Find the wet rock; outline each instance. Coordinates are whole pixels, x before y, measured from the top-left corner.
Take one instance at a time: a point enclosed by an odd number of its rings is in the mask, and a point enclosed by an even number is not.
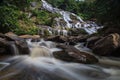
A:
[[[29,54],[30,52],[28,47],[28,43],[27,45],[26,41],[15,41],[16,46],[18,47],[19,53],[20,54]]]
[[[7,40],[12,41],[21,40],[23,39],[17,36],[17,35],[12,32],[9,32],[5,34]]]
[[[9,43],[9,42],[3,38],[0,38],[0,46],[4,46],[3,47],[10,44]]]
[[[38,35],[22,35],[18,37],[21,37],[19,38],[30,39],[36,39],[41,37]]]
[[[29,50],[28,46],[26,42],[23,38],[21,38],[15,34],[11,32],[6,33],[5,35],[10,42],[10,40],[15,41],[15,44],[19,51],[19,54],[29,54]]]
[[[98,36],[94,36],[89,38],[88,38],[85,45],[87,45],[85,46],[89,48],[92,49],[96,41],[97,41],[102,38]]]
[[[0,32],[0,37],[3,38],[5,38],[5,35],[1,33]]]
[[[35,42],[39,42],[40,40],[40,36],[38,35],[22,35],[18,37],[26,39],[33,39],[30,41]]]
[[[68,39],[68,43],[69,41],[70,45],[74,45],[79,42],[85,42],[87,39],[87,35],[80,35],[78,36],[70,36]]]
[[[10,49],[12,49],[11,43],[10,45],[10,41],[8,41],[2,38],[0,38],[0,55],[12,55],[15,54],[11,51],[14,51]]]
[[[72,29],[68,32],[72,33],[69,35],[73,36],[77,36],[83,34],[85,35],[88,34],[84,29],[80,28],[76,28]]]
[[[29,54],[29,49],[27,44],[26,41],[15,34],[11,32],[7,33],[5,35],[3,34],[0,34],[3,36],[0,36],[0,44],[1,48],[5,48],[6,52],[9,54],[14,54],[16,53],[12,51],[14,47],[15,48],[18,49],[18,53],[21,54]]]
[[[83,52],[78,50],[72,46],[64,45],[58,45],[57,47],[61,48],[64,50],[62,51],[55,52],[53,53],[56,58],[66,61],[73,62],[83,63],[87,64],[96,63],[98,62],[98,59],[94,56],[86,52]]]
[[[62,36],[52,36],[47,38],[46,40],[51,41],[62,43],[68,43],[70,45],[74,45],[79,42],[85,42],[87,38],[87,35],[81,35],[77,36],[70,36],[66,37]]]
[[[98,55],[111,56],[112,54],[112,56],[116,55],[120,56],[120,53],[119,55],[120,50],[118,50],[120,47],[120,35],[116,33],[112,34],[109,35],[104,37],[96,42],[93,48],[93,52]],[[119,51],[119,52],[117,52],[115,51]]]
[[[111,26],[113,27],[109,26],[108,27],[104,27],[106,28],[102,29],[101,33],[102,32],[104,31],[104,35],[108,35],[113,33],[117,33],[120,34],[120,29],[118,28],[116,27],[118,26]]]
[[[62,36],[52,36],[50,37],[49,37],[45,40],[52,41],[62,43],[69,41],[68,40],[66,37]]]
[[[5,53],[5,48],[0,48],[0,54]]]

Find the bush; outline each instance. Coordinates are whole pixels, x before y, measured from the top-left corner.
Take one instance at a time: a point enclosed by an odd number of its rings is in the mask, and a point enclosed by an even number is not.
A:
[[[36,9],[32,11],[34,17],[35,15],[36,19],[36,23],[49,26],[52,26],[53,22],[53,19],[56,17],[61,16],[59,14],[55,13],[51,13],[45,10],[40,10]]]
[[[19,11],[17,10],[16,9],[14,6],[0,6],[0,32],[4,32],[2,33],[6,32],[11,31],[16,28],[18,27],[18,22],[17,22],[19,14]]]

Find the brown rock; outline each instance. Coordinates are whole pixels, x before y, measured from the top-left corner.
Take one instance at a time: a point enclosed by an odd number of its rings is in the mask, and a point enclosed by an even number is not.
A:
[[[87,39],[87,35],[80,35],[78,36],[70,36],[68,39],[69,44],[71,45],[72,44],[73,45],[79,42],[85,42]]]
[[[53,53],[56,58],[66,61],[73,62],[85,63],[86,64],[97,63],[98,61],[98,59],[94,56],[86,52],[83,52],[78,50],[72,46],[67,46],[69,45],[65,46],[67,45],[58,45],[58,47],[63,49],[63,51],[53,52],[55,53]]]
[[[66,37],[62,36],[50,36],[52,37],[48,37],[46,40],[57,42],[63,43],[68,41],[68,39]]]
[[[40,36],[38,35],[22,35],[18,37],[21,37],[19,38],[28,39],[33,39],[30,41],[35,42],[39,42],[40,40]]]
[[[15,41],[15,43],[19,51],[19,54],[29,54],[30,52],[28,47],[28,43],[27,45],[26,41]]]
[[[5,34],[7,40],[12,41],[21,40],[23,39],[17,36],[17,35],[12,32],[9,32]]]
[[[22,35],[18,37],[21,37],[19,38],[30,39],[36,39],[41,37],[38,35]]]
[[[3,38],[5,38],[5,35],[1,33],[0,32],[0,37]]]
[[[89,38],[88,38],[86,43],[86,47],[87,47],[91,49],[92,49],[96,41],[97,41],[102,38],[98,36],[94,36]]]
[[[120,46],[120,35],[116,33],[113,34],[111,34],[101,39],[96,42],[93,48],[93,52],[96,54],[101,55],[105,55],[110,56],[111,55],[115,55],[119,54],[120,57],[120,54],[119,53],[115,53],[117,49],[118,50]]]
[[[7,40],[11,40],[15,41],[15,44],[19,51],[19,54],[29,54],[29,49],[27,44],[26,41],[15,34],[11,32],[6,33],[5,35],[7,38]]]
[[[11,42],[14,42],[12,41],[8,41],[2,38],[0,38],[0,55],[14,55],[13,48],[11,44]]]
[[[5,53],[5,48],[0,48],[0,54],[1,54]]]
[[[9,42],[3,38],[0,38],[0,46],[4,46],[9,45]]]

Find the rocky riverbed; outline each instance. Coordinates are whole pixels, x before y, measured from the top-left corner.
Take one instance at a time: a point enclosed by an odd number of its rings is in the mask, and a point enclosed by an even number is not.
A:
[[[15,34],[11,32],[4,34],[1,33],[0,36],[0,80],[9,80],[14,79],[21,80],[26,79],[24,80],[39,80],[39,78],[43,80],[52,80],[56,79],[65,80],[80,80],[78,79],[82,78],[85,80],[118,80],[120,79],[119,75],[120,68],[119,70],[120,65],[119,60],[120,62],[119,53],[119,34],[116,33],[110,34],[107,36],[91,36],[87,35],[71,36],[67,37],[61,36],[54,36],[48,37],[44,39],[37,35],[24,35],[18,36]],[[34,76],[29,79],[27,75],[32,76]],[[57,70],[58,75],[54,75]],[[25,78],[22,74],[26,75],[26,77]],[[61,72],[63,75],[60,76]],[[87,75],[90,73],[92,75]],[[68,75],[72,77],[67,77]],[[20,65],[22,66],[24,67],[20,67]],[[38,79],[36,78],[34,77],[38,77]],[[44,77],[39,77],[42,76]]]

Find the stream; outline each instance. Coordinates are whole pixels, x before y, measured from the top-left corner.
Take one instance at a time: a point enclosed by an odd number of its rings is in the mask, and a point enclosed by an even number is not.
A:
[[[99,63],[95,64],[86,64],[71,62],[66,62],[55,58],[52,52],[61,51],[62,49],[56,47],[56,45],[57,43],[49,41],[44,41],[42,38],[40,41],[36,42],[32,42],[31,39],[27,39],[29,40],[26,40],[29,47],[30,53],[29,55],[20,55],[19,52],[14,44],[11,43],[11,46],[15,56],[9,56],[6,58],[2,58],[2,61],[0,58],[0,80],[120,80],[120,62],[119,64],[120,59],[115,58],[111,58],[101,57],[94,55],[99,59]],[[64,37],[65,36],[67,36],[67,30],[64,29],[67,28],[80,28],[85,30],[88,34],[92,34],[97,32],[97,29],[102,28],[102,27],[93,22],[88,23],[84,21],[78,16],[73,13],[68,12],[54,7],[46,2],[45,0],[41,0],[43,8],[53,13],[59,13],[62,17],[56,19],[57,23],[57,25],[55,30],[57,30],[58,34],[60,34],[60,30],[58,28],[56,28],[61,26],[59,22],[61,18],[65,21],[66,24],[63,28]],[[79,43],[73,47],[81,51],[88,52],[92,55],[92,51],[85,46],[84,47],[83,43]],[[77,21],[74,24],[74,20],[69,16],[71,16],[75,17]],[[52,35],[52,31],[51,29],[52,28],[48,29],[51,33]]]
[[[45,41],[42,39],[38,42],[31,42],[31,39],[29,39],[28,41],[27,39],[28,46],[29,44],[29,49],[31,50],[31,54],[29,55],[18,55],[4,59],[0,62],[0,80],[120,80],[120,68],[118,67],[112,66],[108,66],[97,64],[84,64],[71,62],[67,62],[59,60],[55,58],[54,57],[52,53],[55,51],[61,51],[61,49],[57,48],[56,47],[56,43],[49,41]],[[89,51],[86,47],[86,49],[84,48],[83,50]],[[105,58],[102,60],[106,60]],[[77,47],[77,46],[78,45],[74,46]],[[81,49],[83,48],[82,46]],[[80,45],[79,46],[80,48]]]

